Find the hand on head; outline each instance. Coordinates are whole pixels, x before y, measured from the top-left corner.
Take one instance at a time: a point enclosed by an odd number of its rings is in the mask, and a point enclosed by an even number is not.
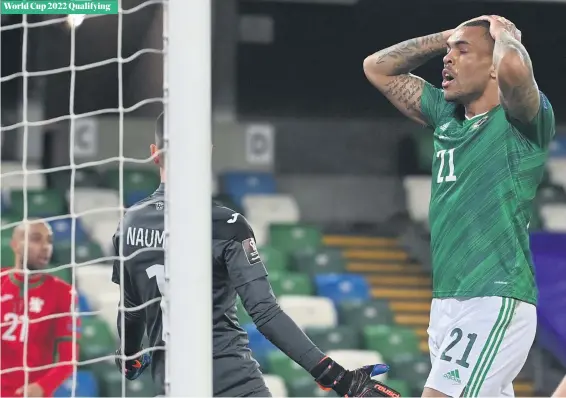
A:
[[[490,25],[490,33],[495,41],[503,31],[507,32],[518,41],[521,41],[522,34],[520,30],[516,27],[514,23],[503,17],[495,15],[483,15],[466,21],[458,26],[458,28],[470,22],[481,20],[489,21]]]

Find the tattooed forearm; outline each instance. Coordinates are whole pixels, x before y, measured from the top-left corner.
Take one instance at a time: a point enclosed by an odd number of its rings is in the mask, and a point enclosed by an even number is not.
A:
[[[446,39],[444,33],[438,33],[408,40],[379,51],[371,56],[374,71],[390,76],[409,73],[432,58],[443,53],[446,47]]]
[[[409,73],[434,57],[446,52],[446,42],[452,31],[443,32],[408,40],[382,50],[365,58],[363,65],[365,74],[368,79],[377,89],[381,91],[394,106],[406,116],[420,124],[427,125],[427,121],[421,110],[421,98],[425,84],[424,80]]]
[[[505,56],[510,53],[514,53],[518,55],[521,59],[527,68],[532,69],[530,57],[527,51],[523,45],[509,33],[504,31],[499,36],[495,42],[493,57],[494,66],[498,67]]]
[[[422,90],[424,85],[424,81],[417,77],[409,74],[405,74],[394,77],[386,86],[384,93],[388,99],[402,106],[409,112],[420,112]]]
[[[538,88],[533,75],[532,64],[529,56],[525,48],[521,43],[506,32],[502,32],[496,40],[494,51],[494,65],[496,70],[500,94],[500,101],[502,105],[511,116],[516,119],[525,122],[529,122],[537,114],[540,103],[540,96]]]

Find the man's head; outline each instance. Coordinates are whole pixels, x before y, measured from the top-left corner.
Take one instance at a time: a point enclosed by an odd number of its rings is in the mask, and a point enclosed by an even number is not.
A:
[[[26,249],[26,228],[27,230],[27,268],[31,270],[37,270],[44,269],[50,262],[53,249],[52,240],[52,231],[50,226],[44,220],[28,220],[18,225],[14,230],[12,236],[11,247],[15,255],[16,261],[16,267],[23,268],[24,256]]]
[[[165,164],[164,143],[164,113],[162,112],[158,117],[156,122],[155,129],[155,142],[150,147],[151,154],[155,163],[161,168],[164,168]]]
[[[447,53],[444,59],[443,81],[442,85],[446,100],[466,104],[482,96],[488,89],[497,87],[495,70],[493,66],[493,51],[495,42],[490,34],[490,22],[485,20],[474,20],[457,28],[447,41]]]

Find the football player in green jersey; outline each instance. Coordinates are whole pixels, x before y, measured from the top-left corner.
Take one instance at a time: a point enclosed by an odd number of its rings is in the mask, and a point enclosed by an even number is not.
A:
[[[499,16],[484,16],[466,22],[454,29],[405,41],[382,50],[366,58],[364,68],[367,78],[379,90],[407,117],[434,130],[434,151],[429,218],[431,231],[431,247],[433,267],[433,299],[428,333],[432,368],[423,392],[426,397],[514,396],[512,382],[524,365],[536,332],[536,289],[528,233],[531,203],[542,177],[549,144],[555,132],[554,114],[548,99],[538,89],[529,55],[521,42],[521,33],[511,22]],[[443,55],[442,89],[436,88],[410,72],[437,55]]]

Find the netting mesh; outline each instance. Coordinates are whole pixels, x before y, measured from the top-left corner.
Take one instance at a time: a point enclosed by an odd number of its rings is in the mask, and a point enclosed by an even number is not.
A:
[[[1,181],[2,197],[2,231],[0,262],[2,266],[2,281],[6,280],[19,261],[23,267],[22,308],[11,304],[7,286],[2,283],[2,349],[0,353],[0,380],[2,395],[11,393],[8,388],[21,376],[24,387],[34,383],[51,369],[72,364],[73,372],[57,389],[56,396],[155,396],[148,371],[134,382],[126,382],[114,366],[114,352],[119,345],[116,327],[116,314],[121,295],[119,287],[111,282],[112,262],[122,259],[115,256],[112,239],[124,210],[154,190],[159,182],[157,173],[141,149],[151,142],[153,127],[148,106],[160,110],[164,96],[147,96],[125,106],[125,82],[137,62],[151,54],[160,58],[164,52],[160,35],[157,45],[140,48],[129,54],[124,47],[140,40],[124,26],[124,18],[151,14],[154,22],[162,18],[166,1],[119,1],[119,15],[25,15],[17,22],[3,17],[1,31],[3,37],[15,31],[21,31],[21,69],[13,73],[3,73],[1,83],[4,88],[15,82],[21,84],[15,113],[3,109]],[[30,60],[53,56],[29,40],[35,29],[57,27],[70,41],[68,65],[50,69],[30,67]],[[77,37],[83,29],[90,29],[91,41],[107,26],[110,31],[116,29],[115,56],[79,64],[77,60]],[[96,94],[81,92],[93,87],[78,83],[78,73],[87,72],[94,77],[110,67],[116,68],[117,99],[90,102],[115,105],[85,111],[77,106],[82,97],[114,91],[115,87],[97,87]],[[71,319],[72,361],[38,359],[35,350],[39,346],[50,352],[58,352],[54,342],[58,336],[45,336],[41,333],[52,329],[58,319]],[[35,270],[27,264],[34,247],[33,226],[47,221],[53,232],[53,247],[51,259],[46,269]],[[57,299],[55,293],[38,289],[35,282],[38,274],[55,275],[71,285],[73,298],[70,311],[51,310],[47,303]],[[57,96],[62,90],[49,91],[49,78],[68,75],[68,99]],[[42,136],[54,129],[67,139],[54,139],[53,144],[41,150]],[[68,162],[45,161],[45,154],[50,151],[64,158],[61,142],[68,145]],[[49,102],[69,103],[67,111],[60,115],[48,114]],[[23,249],[14,248],[12,236],[15,228],[24,227]],[[149,29],[149,20],[139,17],[136,33]],[[132,132],[146,135],[132,146]],[[42,102],[30,97],[39,91],[43,95]],[[161,87],[162,76],[150,76],[159,82],[153,85]],[[6,358],[16,352],[18,360]],[[81,45],[89,45],[83,36]],[[88,27],[95,18],[97,25]]]

